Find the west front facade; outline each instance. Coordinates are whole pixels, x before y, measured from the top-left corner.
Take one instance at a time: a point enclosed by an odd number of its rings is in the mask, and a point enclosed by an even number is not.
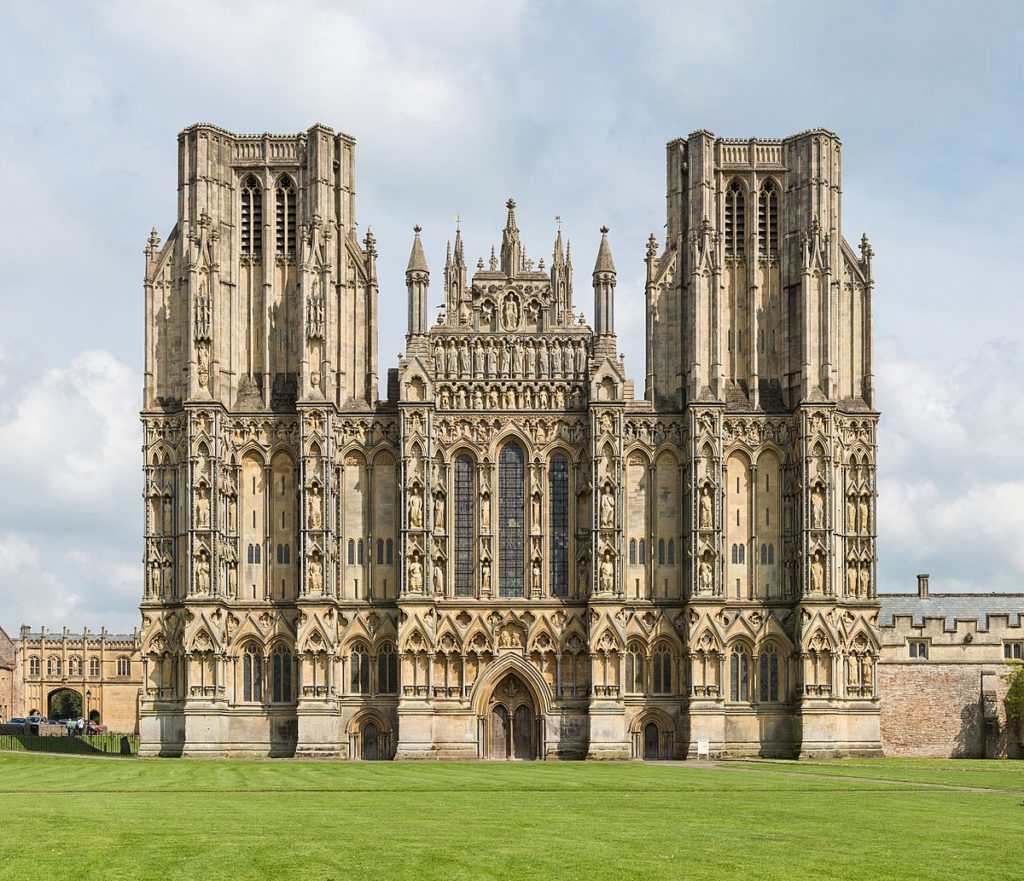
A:
[[[408,327],[405,353],[387,376],[387,400],[378,399],[378,297],[394,307],[400,292],[378,292],[375,237],[356,235],[354,140],[319,125],[295,136],[237,135],[200,124],[180,133],[178,222],[163,245],[154,231],[146,248],[144,437],[145,521],[141,722],[142,754],[335,756],[345,758],[678,758],[697,755],[869,755],[881,753],[877,667],[880,649],[875,573],[876,413],[871,362],[871,248],[847,244],[840,225],[840,141],[820,129],[780,140],[729,140],[701,131],[667,144],[667,233],[635,255],[646,264],[646,366],[641,397],[618,354],[614,320],[617,273],[606,228],[590,242],[593,327],[578,310],[571,248],[559,230],[543,260],[528,257],[512,199],[494,220],[500,243],[470,271],[459,232],[434,278],[416,228],[406,275]],[[432,323],[427,299],[443,303]]]

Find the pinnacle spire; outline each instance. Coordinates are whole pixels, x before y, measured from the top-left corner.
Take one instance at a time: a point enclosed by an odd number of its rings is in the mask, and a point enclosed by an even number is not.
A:
[[[417,224],[414,228],[414,240],[410,257],[406,272],[429,272],[420,236],[421,227]]]
[[[609,230],[607,226],[602,226],[601,231],[602,236],[594,269],[594,273],[610,273],[615,274],[616,272],[609,245],[607,235]]]

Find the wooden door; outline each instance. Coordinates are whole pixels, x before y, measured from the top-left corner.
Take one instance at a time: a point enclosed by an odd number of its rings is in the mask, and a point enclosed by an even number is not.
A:
[[[364,726],[362,734],[362,760],[376,760],[379,758],[378,751],[378,745],[379,733],[378,728],[375,723],[371,721]]]
[[[644,726],[643,737],[643,758],[646,760],[660,759],[660,733],[657,724],[653,722],[649,722]]]
[[[513,719],[514,755],[516,759],[533,759],[535,755],[533,748],[533,730],[534,724],[533,715],[529,706],[522,704],[515,711]]]
[[[509,715],[507,709],[499,703],[491,712],[489,722],[489,738],[490,742],[489,749],[489,758],[503,760],[509,758]]]

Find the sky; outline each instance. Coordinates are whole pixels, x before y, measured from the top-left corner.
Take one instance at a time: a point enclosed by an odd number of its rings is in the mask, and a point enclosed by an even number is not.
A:
[[[224,2],[0,2],[0,379],[0,626],[130,629],[137,624],[142,572],[141,436],[143,248],[152,225],[166,238],[175,220],[177,132],[199,120],[239,132],[296,133],[318,121],[357,138],[357,209],[361,230],[373,226],[379,252],[382,378],[404,345],[406,266],[414,224],[421,224],[438,303],[445,248],[459,214],[471,266],[499,240],[507,197],[516,197],[518,224],[531,257],[549,257],[558,215],[574,249],[577,305],[593,315],[589,271],[606,223],[618,273],[616,326],[630,375],[643,385],[643,260],[647,236],[665,224],[665,142],[703,128],[725,137],[782,137],[815,127],[833,129],[843,140],[843,230],[851,244],[867,231],[874,249],[876,372],[879,410],[878,572],[881,591],[914,591],[916,572],[930,572],[933,591],[1024,591],[1024,473],[1018,470],[1024,427],[1019,378],[1024,377],[1024,214],[1018,204],[1024,185],[1024,6],[1018,2],[629,2]]]

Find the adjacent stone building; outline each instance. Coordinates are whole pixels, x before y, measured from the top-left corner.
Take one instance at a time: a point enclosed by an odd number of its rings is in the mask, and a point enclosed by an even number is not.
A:
[[[0,723],[1,723],[16,715],[15,708],[20,706],[20,694],[17,689],[18,679],[16,674],[15,647],[13,642],[4,630],[0,627]]]
[[[930,594],[928,575],[920,575],[917,594],[882,594],[880,629],[882,643],[877,685],[883,698],[881,728],[884,751],[889,755],[985,758],[1021,755],[1020,731],[1007,723],[1004,701],[1007,688],[1004,678],[1011,666],[1024,660],[1024,594]]]
[[[667,145],[667,232],[635,257],[646,262],[647,354],[642,398],[627,375],[615,336],[616,269],[606,228],[595,243],[593,327],[577,314],[571,247],[559,231],[543,260],[529,257],[509,199],[498,245],[470,273],[458,231],[436,283],[443,310],[429,320],[430,268],[416,229],[407,269],[407,348],[378,401],[376,241],[356,234],[354,140],[318,125],[296,136],[236,135],[206,124],[180,133],[178,222],[163,245],[154,230],[146,249],[144,434],[146,575],[142,605],[142,753],[316,755],[371,758],[668,758],[695,754],[840,755],[880,753],[875,576],[875,407],[871,360],[871,248],[849,246],[840,231],[840,139],[820,129],[781,140],[729,140],[701,131]]]
[[[103,629],[98,634],[85,629],[81,632],[33,630],[24,625],[15,644],[15,673],[17,688],[16,711],[11,716],[39,715],[55,719],[54,699],[63,692],[71,691],[77,694],[82,716],[99,723],[116,733],[138,733],[142,671],[139,633],[113,634]]]

